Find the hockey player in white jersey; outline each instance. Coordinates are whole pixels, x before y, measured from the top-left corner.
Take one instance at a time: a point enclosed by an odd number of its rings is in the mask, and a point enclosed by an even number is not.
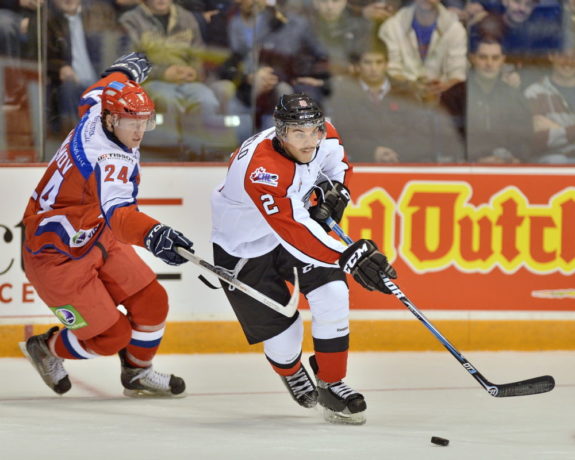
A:
[[[389,291],[382,282],[381,274],[396,279],[395,270],[371,240],[360,240],[348,247],[329,235],[324,221],[328,216],[339,222],[350,198],[348,186],[352,168],[347,160],[341,140],[334,126],[326,121],[317,103],[304,94],[283,95],[274,111],[275,127],[261,132],[246,140],[232,156],[225,181],[212,195],[214,261],[242,281],[277,301],[286,304],[290,297],[286,281],[293,282],[293,267],[297,268],[301,291],[306,297],[311,308],[314,352],[310,364],[316,378],[317,388],[301,361],[303,326],[299,311],[290,319],[223,283],[226,294],[250,344],[263,342],[265,356],[282,379],[295,401],[304,407],[323,406],[325,419],[334,423],[361,424],[365,422],[366,403],[364,397],[342,381],[346,374],[349,343],[349,296],[345,273],[351,273],[356,281],[369,290]],[[310,208],[311,193],[317,196],[317,203]]]

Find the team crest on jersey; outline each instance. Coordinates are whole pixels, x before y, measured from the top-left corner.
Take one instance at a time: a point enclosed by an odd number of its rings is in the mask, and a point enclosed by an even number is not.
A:
[[[276,187],[278,186],[279,175],[274,173],[267,172],[264,167],[258,167],[255,171],[250,174],[250,179],[252,183],[259,183]]]

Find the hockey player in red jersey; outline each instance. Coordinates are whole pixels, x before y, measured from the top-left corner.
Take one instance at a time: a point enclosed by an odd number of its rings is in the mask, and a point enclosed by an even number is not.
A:
[[[84,359],[119,353],[121,361],[121,382],[127,396],[155,395],[166,396],[184,395],[185,383],[182,378],[153,370],[152,362],[161,341],[168,310],[168,297],[153,272],[136,253],[131,245],[143,246],[168,264],[178,265],[186,261],[175,251],[177,245],[191,250],[192,242],[180,233],[139,211],[137,201],[140,166],[139,147],[145,132],[155,127],[154,104],[140,85],[151,69],[145,54],[133,53],[120,58],[106,70],[101,79],[84,93],[80,108],[81,120],[55,154],[30,199],[24,214],[25,236],[23,257],[26,274],[42,299],[65,327],[54,327],[45,333],[31,337],[20,346],[48,386],[60,395],[72,387],[63,363],[64,359]],[[119,304],[124,305],[127,315],[116,309]]]
[[[346,374],[349,342],[349,295],[344,272],[351,273],[365,288],[390,293],[382,281],[380,273],[391,278],[396,278],[395,271],[371,240],[360,240],[348,247],[329,235],[324,221],[328,216],[339,222],[349,199],[348,185],[352,168],[348,162],[339,136],[333,125],[326,121],[317,103],[304,94],[283,95],[274,111],[275,127],[261,132],[246,140],[232,156],[224,184],[213,192],[212,203],[214,261],[242,281],[285,305],[291,296],[285,281],[293,282],[293,267],[297,268],[301,291],[305,294],[311,308],[314,354],[309,360],[317,382],[317,388],[301,362],[303,327],[299,313],[287,318],[223,283],[226,294],[250,344],[263,342],[265,356],[282,379],[293,398],[304,407],[323,406],[326,420],[335,423],[361,424],[365,422],[365,398],[342,381]],[[312,192],[317,196],[317,205],[309,207]]]

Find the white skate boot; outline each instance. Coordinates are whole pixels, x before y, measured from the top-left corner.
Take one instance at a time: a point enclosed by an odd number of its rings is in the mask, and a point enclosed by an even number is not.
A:
[[[154,370],[152,366],[145,368],[137,368],[129,366],[126,362],[125,357],[125,350],[121,350],[119,353],[122,365],[121,374],[121,381],[124,388],[124,395],[130,397],[138,398],[145,397],[185,397],[185,383],[182,378],[169,374],[160,373]]]

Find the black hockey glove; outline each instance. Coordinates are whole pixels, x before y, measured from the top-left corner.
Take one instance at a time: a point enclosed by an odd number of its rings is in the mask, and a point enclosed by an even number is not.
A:
[[[156,224],[148,233],[145,238],[145,247],[157,257],[170,265],[179,265],[188,261],[176,252],[176,247],[182,247],[192,252],[193,243],[179,232],[167,226],[160,224]]]
[[[361,239],[350,245],[342,254],[339,260],[339,265],[346,273],[350,273],[359,284],[370,291],[377,290],[390,295],[391,291],[384,284],[382,277],[387,277],[395,280],[397,276],[395,269],[389,264],[385,255],[378,250],[373,240]]]
[[[138,83],[144,82],[151,70],[152,66],[147,57],[144,53],[134,52],[120,57],[102,73],[101,77],[105,77],[114,72],[121,72],[128,76],[132,80]]]
[[[326,181],[315,186],[320,189],[315,191],[317,198],[317,204],[309,209],[310,216],[322,226],[327,233],[331,230],[329,226],[324,221],[330,216],[336,223],[340,222],[346,207],[350,199],[350,194],[346,187],[339,182],[333,180],[333,186],[330,182]]]

